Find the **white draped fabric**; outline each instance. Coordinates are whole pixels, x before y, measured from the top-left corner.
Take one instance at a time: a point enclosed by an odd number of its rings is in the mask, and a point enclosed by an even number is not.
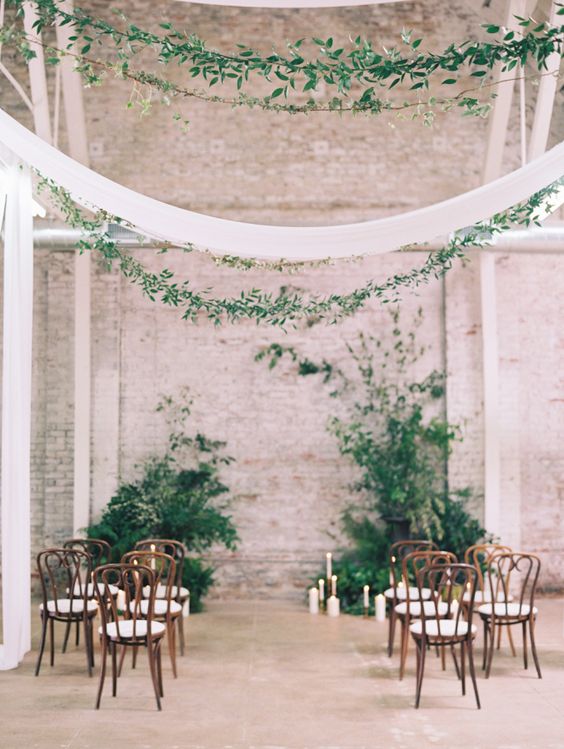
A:
[[[285,258],[298,260],[348,257],[361,254],[381,254],[409,244],[429,241],[489,217],[527,198],[533,193],[564,175],[564,142],[527,165],[495,181],[450,199],[413,211],[390,217],[346,225],[301,227],[260,225],[222,219],[178,208],[129,189],[87,168],[46,143],[0,109],[0,140],[24,161],[68,190],[76,201],[84,205],[96,206],[122,218],[143,235],[180,245],[190,242],[221,254],[273,259]]]
[[[0,152],[0,204],[4,207],[3,277],[2,445],[1,466],[2,607],[3,629],[3,642],[0,648],[0,669],[15,668],[30,648],[30,446],[33,277],[33,207],[30,169],[2,148]]]

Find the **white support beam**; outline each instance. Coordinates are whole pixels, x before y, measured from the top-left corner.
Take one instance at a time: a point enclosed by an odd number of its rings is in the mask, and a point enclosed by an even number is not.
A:
[[[529,162],[544,153],[547,146],[554,103],[558,88],[558,78],[561,62],[560,52],[554,52],[548,57],[546,74],[540,79],[536,101],[534,118],[529,142],[528,155]],[[552,27],[558,25],[558,18],[557,13],[559,6],[553,0],[551,8],[549,23]]]
[[[90,469],[91,455],[90,444],[91,420],[91,253],[80,254],[77,250],[75,260],[74,335],[74,455],[73,530],[76,535],[90,522]],[[85,119],[82,82],[79,74],[75,72],[73,59],[69,56],[61,60],[61,79],[67,138],[70,156],[85,165],[89,165],[88,143]],[[58,46],[63,49],[69,47],[71,31],[68,26],[58,26],[56,30]],[[73,0],[63,0],[60,7],[70,13],[73,9]]]
[[[31,49],[35,52],[35,57],[28,62],[28,66],[35,131],[37,135],[47,142],[52,144],[52,135],[49,108],[47,82],[45,69],[43,48],[40,43],[40,37],[34,27],[34,23],[38,18],[35,6],[29,2],[24,2],[24,28],[30,44]]]
[[[16,667],[31,646],[30,627],[31,616],[30,567],[30,464],[31,442],[31,390],[33,287],[33,207],[30,170],[11,154],[1,151],[0,155],[5,165],[0,176],[6,193],[5,224],[3,247],[3,321],[1,493],[2,615],[2,645],[0,649],[0,669],[11,669]]]

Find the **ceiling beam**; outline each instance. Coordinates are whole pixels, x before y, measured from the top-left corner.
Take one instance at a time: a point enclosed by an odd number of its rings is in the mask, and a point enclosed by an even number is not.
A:
[[[31,94],[32,109],[34,121],[34,127],[36,134],[48,143],[52,143],[52,134],[49,107],[48,93],[43,48],[41,44],[41,37],[33,26],[38,17],[35,6],[30,2],[24,2],[24,29],[31,48],[35,52],[35,57],[28,61],[28,66]]]

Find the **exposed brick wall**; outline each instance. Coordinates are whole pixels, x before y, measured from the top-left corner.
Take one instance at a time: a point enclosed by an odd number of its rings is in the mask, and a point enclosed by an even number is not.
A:
[[[120,480],[135,476],[135,464],[163,448],[166,431],[154,408],[160,396],[188,385],[195,396],[194,423],[209,436],[227,440],[236,461],[225,474],[237,497],[232,509],[243,541],[235,557],[218,557],[220,593],[300,594],[305,579],[317,569],[325,551],[338,543],[338,513],[350,495],[348,484],[355,475],[324,427],[337,405],[315,378],[296,378],[285,364],[273,373],[252,359],[259,348],[275,340],[295,346],[314,359],[346,362],[345,343],[361,330],[386,337],[390,325],[386,310],[375,304],[336,328],[322,325],[282,333],[250,323],[215,328],[203,319],[196,326],[181,321],[177,312],[150,303],[116,274],[95,266],[92,281],[92,435],[91,509],[95,518]],[[486,133],[485,121],[440,115],[433,128],[384,118],[292,117],[193,103],[175,105],[143,119],[124,108],[128,84],[111,81],[85,94],[92,167],[119,182],[177,205],[241,220],[287,224],[338,223],[397,213],[441,200],[479,185]],[[560,257],[503,256],[498,259],[501,389],[503,514],[507,539],[546,553],[547,581],[561,580],[564,546],[560,534],[564,468],[559,452],[564,429],[560,415],[562,345],[559,322],[563,295],[559,288]],[[36,266],[33,455],[33,547],[59,541],[72,530],[73,264],[72,252],[37,251]],[[208,8],[191,4],[134,0],[122,4],[133,21],[145,25],[170,17],[224,50],[240,39],[264,48],[266,39],[278,45],[314,33],[344,40],[359,33],[393,44],[402,26],[422,34],[429,49],[441,49],[452,40],[468,38],[481,22],[476,3],[455,0],[446,11],[438,0],[349,9],[289,12]],[[426,312],[420,336],[429,349],[420,367],[446,366],[449,376],[445,407],[450,419],[463,425],[464,442],[456,446],[448,466],[451,484],[483,490],[483,438],[480,305],[477,263],[454,269],[445,280],[404,295],[403,318],[409,321],[421,304]],[[383,278],[424,261],[421,253],[387,256],[310,271],[296,277],[256,271],[246,274],[214,266],[208,258],[171,251],[165,262],[200,288],[209,286],[226,295],[252,285],[275,290],[288,280],[315,294],[351,289],[372,277]],[[519,142],[515,107],[508,142],[506,170],[518,166]],[[29,115],[0,79],[2,104],[29,126]],[[182,135],[170,116],[177,107],[192,121],[188,135]],[[564,108],[557,106],[551,141],[562,140]],[[105,13],[108,4],[99,0],[90,5]],[[482,516],[480,500],[474,510]]]

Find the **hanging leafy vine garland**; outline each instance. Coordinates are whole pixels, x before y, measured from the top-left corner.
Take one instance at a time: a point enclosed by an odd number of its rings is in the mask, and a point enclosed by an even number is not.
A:
[[[303,54],[304,38],[288,44],[286,56],[275,52],[265,56],[244,44],[238,44],[235,53],[213,51],[196,35],[177,29],[170,23],[159,24],[165,33],[156,34],[129,23],[123,14],[119,13],[120,27],[78,9],[68,13],[53,0],[30,0],[38,13],[37,32],[58,25],[69,25],[72,31],[71,43],[66,50],[47,45],[47,63],[55,65],[67,54],[76,58],[76,67],[87,85],[99,85],[108,73],[131,81],[140,88],[130,100],[147,112],[157,92],[162,103],[169,104],[172,97],[195,98],[211,102],[298,114],[323,111],[378,114],[412,109],[414,118],[419,115],[429,124],[435,108],[447,110],[458,106],[465,114],[485,116],[492,105],[475,94],[480,90],[489,100],[496,95],[485,82],[486,77],[497,65],[507,72],[531,62],[539,75],[546,74],[548,56],[555,52],[562,54],[564,46],[564,26],[554,27],[521,18],[522,35],[489,24],[485,29],[497,39],[491,42],[466,41],[451,44],[440,54],[419,51],[423,40],[405,31],[400,39],[409,52],[404,54],[396,47],[386,49],[358,36],[348,49],[336,45],[332,37],[326,39],[314,38],[307,41],[318,53],[308,60]],[[181,85],[153,73],[132,68],[133,59],[147,50],[153,51],[158,64],[187,66],[190,78],[204,83],[209,89],[219,83],[233,82],[237,92],[234,96],[220,96]],[[428,90],[432,79],[440,74],[440,87],[456,84],[464,74],[479,84],[453,95],[418,97],[409,101],[398,101],[377,95],[377,89],[391,90],[407,82],[409,91]],[[26,35],[12,25],[2,28],[0,39],[5,44],[11,44],[28,60],[35,54]],[[312,98],[297,103],[289,100],[294,93],[315,92],[321,83],[336,90],[336,95],[324,101]],[[275,84],[269,94],[258,98],[244,91],[251,79],[258,77]],[[24,0],[7,0],[22,15]],[[92,57],[95,48],[103,52],[104,58]],[[115,55],[115,60],[106,60],[111,46]]]
[[[192,288],[189,280],[178,281],[171,270],[166,268],[158,272],[149,272],[143,264],[122,248],[107,232],[107,221],[128,226],[119,218],[101,210],[96,211],[90,219],[75,203],[68,192],[49,179],[40,178],[39,189],[48,189],[52,200],[70,226],[83,232],[85,237],[76,244],[81,251],[90,251],[99,254],[109,266],[116,263],[125,277],[138,286],[149,299],[181,309],[183,319],[194,321],[202,314],[219,326],[224,319],[234,322],[245,318],[272,325],[283,327],[301,320],[336,322],[355,313],[364,307],[371,298],[384,302],[399,301],[398,293],[402,288],[415,287],[443,276],[452,266],[453,260],[464,257],[465,249],[484,245],[495,235],[509,230],[512,226],[538,224],[539,211],[545,209],[564,183],[564,178],[535,193],[525,202],[493,216],[452,237],[443,249],[430,253],[424,265],[406,273],[394,275],[381,284],[371,279],[364,285],[348,293],[334,293],[324,297],[304,297],[299,291],[282,288],[277,295],[253,288],[235,297],[214,297],[210,290],[198,291]]]

